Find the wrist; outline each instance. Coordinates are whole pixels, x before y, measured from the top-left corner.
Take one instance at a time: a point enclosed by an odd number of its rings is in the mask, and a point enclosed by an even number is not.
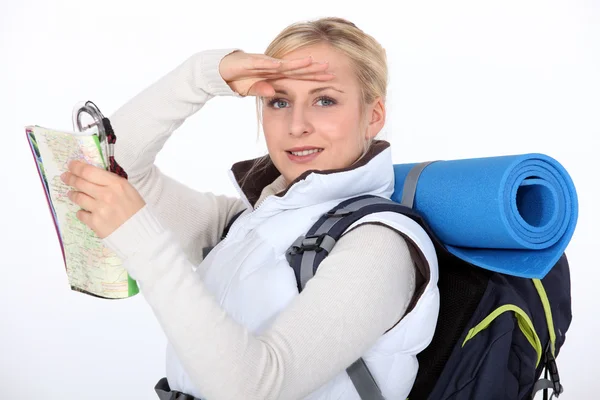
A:
[[[242,50],[232,48],[227,49],[216,49],[203,51],[200,55],[199,61],[196,67],[196,74],[197,84],[199,85],[203,83],[209,93],[215,96],[222,95],[227,96],[244,97],[232,89],[220,73],[220,69],[221,61],[228,55],[234,52]]]

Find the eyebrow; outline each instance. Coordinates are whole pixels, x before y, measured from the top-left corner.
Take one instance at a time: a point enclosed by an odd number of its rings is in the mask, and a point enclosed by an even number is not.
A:
[[[323,87],[320,87],[313,89],[309,91],[309,94],[312,94],[323,91],[328,89],[332,89],[341,93],[345,93],[345,92],[339,89],[332,86],[327,86]],[[276,92],[287,96],[290,95],[285,90],[281,89],[279,89],[275,87],[276,88],[274,88]]]

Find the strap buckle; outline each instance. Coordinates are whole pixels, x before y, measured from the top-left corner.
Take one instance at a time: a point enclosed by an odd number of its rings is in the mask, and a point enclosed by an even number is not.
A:
[[[328,217],[344,217],[352,214],[354,211],[343,208],[342,208],[335,210],[331,210],[324,214]]]
[[[325,249],[321,245],[324,239],[327,235],[326,233],[316,236],[301,236],[294,242],[290,248],[289,253],[291,255],[295,255],[304,253],[306,251],[312,251],[319,252]]]

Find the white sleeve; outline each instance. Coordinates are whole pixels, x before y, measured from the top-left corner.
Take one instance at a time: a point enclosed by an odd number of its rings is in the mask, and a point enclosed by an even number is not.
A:
[[[231,89],[219,74],[219,64],[221,59],[237,49],[220,49],[198,52],[127,102],[109,117],[117,138],[115,146],[115,159],[127,173],[130,182],[140,193],[162,224],[173,232],[192,261],[199,262],[202,248],[215,245],[224,227],[233,214],[244,208],[244,204],[239,199],[198,192],[162,173],[154,163],[156,156],[173,132],[190,116],[201,109],[213,96],[222,95],[241,97]]]

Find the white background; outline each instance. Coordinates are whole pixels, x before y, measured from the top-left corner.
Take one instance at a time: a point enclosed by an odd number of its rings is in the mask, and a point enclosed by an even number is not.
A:
[[[380,41],[388,52],[390,72],[388,116],[383,138],[391,141],[396,163],[539,152],[553,156],[567,168],[577,186],[580,204],[579,224],[567,251],[572,268],[573,322],[558,361],[567,400],[597,398],[600,352],[598,314],[598,223],[598,160],[600,125],[600,1],[414,1],[389,2],[369,1],[184,1],[152,2],[140,0],[68,1],[0,0],[0,151],[1,269],[0,310],[0,399],[154,399],[153,384],[164,375],[164,336],[142,296],[120,301],[104,301],[69,291],[56,233],[23,129],[25,125],[36,124],[59,129],[71,129],[71,107],[78,101],[92,99],[106,115],[197,51],[212,48],[239,47],[249,52],[262,52],[279,31],[294,21],[332,15],[348,18]],[[177,131],[156,160],[164,171],[196,189],[235,194],[225,173],[233,161],[260,155],[265,147],[258,138],[253,99],[216,98]]]

